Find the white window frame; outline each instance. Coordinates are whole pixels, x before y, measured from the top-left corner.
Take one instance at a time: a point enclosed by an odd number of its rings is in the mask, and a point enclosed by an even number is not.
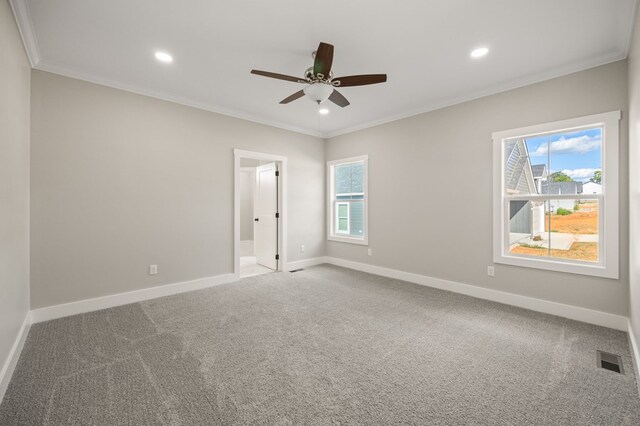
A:
[[[349,158],[327,161],[327,235],[328,240],[363,245],[368,245],[369,236],[368,195],[368,155],[364,155]],[[364,162],[364,191],[362,200],[364,212],[364,233],[363,237],[356,237],[336,232],[334,227],[337,216],[337,205],[343,203],[343,200],[337,200],[335,192],[335,177],[334,170],[335,166],[348,164],[357,162]]]
[[[503,131],[493,132],[493,161],[494,165],[493,178],[494,189],[493,194],[493,261],[496,263],[615,279],[619,278],[619,122],[621,118],[620,110]],[[572,260],[509,254],[509,201],[514,199],[505,197],[504,178],[504,148],[506,140],[521,137],[529,137],[590,128],[602,126],[602,182],[603,194],[589,194],[590,198],[599,199],[599,259],[598,263]],[[552,195],[552,199],[575,199],[573,195]],[[546,199],[550,196],[533,196],[522,196],[522,199]]]

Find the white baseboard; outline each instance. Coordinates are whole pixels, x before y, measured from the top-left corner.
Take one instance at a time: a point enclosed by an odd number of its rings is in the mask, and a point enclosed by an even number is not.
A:
[[[482,299],[493,301],[588,323],[624,331],[628,330],[627,317],[570,305],[515,294],[457,282],[367,264],[331,257],[326,257],[326,263],[396,279],[471,296]]]
[[[4,363],[0,372],[0,404],[2,401],[21,353],[31,324],[31,314],[29,311],[25,317],[25,318],[7,358]]]
[[[90,299],[35,309],[31,311],[32,322],[36,323],[82,313],[104,309],[171,295],[181,293],[202,289],[236,281],[238,277],[234,274],[221,275],[165,285]]]
[[[170,284],[95,298],[35,309],[31,311],[32,322],[36,323],[64,317],[128,304],[170,295],[202,289],[239,280],[239,275],[231,274],[223,275]],[[317,265],[326,262],[324,257],[319,257],[286,263],[285,271]]]
[[[630,320],[628,320],[628,331],[630,350],[636,379],[636,383],[638,387],[639,395],[640,393],[640,349],[636,340],[634,332]]]
[[[289,271],[297,269],[305,268],[325,263],[329,263],[326,257],[316,257],[314,258],[310,258],[286,263],[284,270]]]

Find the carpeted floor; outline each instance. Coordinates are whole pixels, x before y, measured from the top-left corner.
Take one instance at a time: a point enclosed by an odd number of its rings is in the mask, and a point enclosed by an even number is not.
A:
[[[319,266],[295,273],[274,273],[245,279],[241,282],[33,325],[0,410],[0,425],[235,424],[484,424],[488,425],[545,424],[640,424],[640,401],[625,333],[332,266]],[[625,375],[596,368],[596,349],[623,355]]]

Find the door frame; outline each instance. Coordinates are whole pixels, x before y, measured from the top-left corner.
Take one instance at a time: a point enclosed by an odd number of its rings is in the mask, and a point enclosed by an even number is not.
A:
[[[280,220],[278,224],[278,250],[279,258],[277,271],[284,271],[287,260],[287,224],[288,220],[287,211],[287,157],[278,155],[238,149],[234,149],[234,274],[236,279],[240,279],[240,167],[241,158],[275,162],[279,170],[278,189],[278,208]]]

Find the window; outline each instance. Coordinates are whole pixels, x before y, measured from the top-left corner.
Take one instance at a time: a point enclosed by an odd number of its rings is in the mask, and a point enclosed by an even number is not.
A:
[[[494,133],[494,262],[499,263],[611,278],[618,278],[618,124],[621,116],[619,111],[601,114]]]
[[[368,201],[367,196],[368,156],[361,156],[352,158],[327,162],[328,190],[329,195],[328,206],[328,240],[346,242],[368,245]]]

